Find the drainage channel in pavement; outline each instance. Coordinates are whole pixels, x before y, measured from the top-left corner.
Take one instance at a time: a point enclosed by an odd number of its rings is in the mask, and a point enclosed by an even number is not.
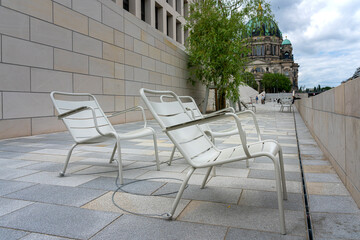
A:
[[[313,240],[314,239],[313,234],[311,219],[310,212],[310,208],[307,191],[304,175],[304,174],[301,157],[300,147],[298,137],[297,126],[296,124],[295,111],[293,111],[294,123],[295,127],[296,139],[297,143],[298,153],[300,168],[301,176],[302,180],[303,196],[305,208],[305,215],[306,215],[305,219],[307,228],[308,238],[309,240]]]

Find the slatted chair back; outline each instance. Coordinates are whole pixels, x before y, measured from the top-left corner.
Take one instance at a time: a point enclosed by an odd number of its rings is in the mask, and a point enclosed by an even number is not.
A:
[[[197,105],[194,99],[190,96],[178,96],[181,101],[184,108],[188,111],[189,111],[193,119],[199,119],[203,118],[203,115]],[[208,124],[204,124],[200,126],[203,131],[211,131],[210,126],[209,128]],[[167,101],[164,99],[171,99],[172,97],[168,95],[167,96],[163,95],[159,99],[163,102]]]
[[[188,161],[190,165],[196,165],[197,158],[201,155],[213,156],[215,159],[219,154],[219,152],[203,131],[198,125],[195,125],[167,132],[166,128],[176,125],[194,120],[191,112],[185,108],[189,107],[193,108],[192,104],[183,104],[180,98],[172,92],[168,91],[156,91],[145,89],[141,89],[140,94],[145,103],[162,128],[173,142],[184,157]],[[170,101],[161,101],[161,95],[169,95]]]
[[[82,111],[69,116],[62,119],[65,125],[69,131],[75,142],[79,143],[88,141],[102,136],[100,134],[96,128],[96,124],[98,125],[100,131],[103,133],[115,132],[115,130],[104,113],[96,99],[93,95],[85,93],[70,93],[56,92],[56,91],[51,93],[51,98],[56,109],[59,114],[65,113],[65,112],[82,107],[87,107],[89,110]],[[93,116],[95,113],[97,123],[95,123]]]

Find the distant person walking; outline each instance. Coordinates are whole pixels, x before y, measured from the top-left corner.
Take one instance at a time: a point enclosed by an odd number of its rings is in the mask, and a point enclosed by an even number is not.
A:
[[[258,102],[258,96],[256,96],[256,105]]]

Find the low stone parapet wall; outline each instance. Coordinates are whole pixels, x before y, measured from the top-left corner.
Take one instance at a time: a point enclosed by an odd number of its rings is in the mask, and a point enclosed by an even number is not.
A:
[[[332,164],[337,173],[360,208],[360,98],[359,94],[360,90],[360,78],[356,78],[330,90],[310,98],[301,99],[295,102],[296,106],[308,128],[321,148]]]

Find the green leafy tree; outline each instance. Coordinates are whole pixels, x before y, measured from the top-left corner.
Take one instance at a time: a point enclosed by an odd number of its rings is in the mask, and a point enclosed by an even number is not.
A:
[[[287,78],[284,74],[276,73],[265,73],[263,76],[262,80],[261,82],[266,92],[272,93],[273,92],[281,92],[283,91],[288,92],[290,91],[292,86],[291,82],[288,77]]]
[[[186,29],[189,29],[189,37],[187,38],[186,49],[189,56],[188,63],[190,74],[189,80],[194,84],[198,81],[207,86],[213,86],[217,88],[218,94],[234,101],[238,99],[239,95],[238,88],[240,84],[244,83],[244,70],[248,61],[247,57],[250,51],[249,45],[246,36],[246,24],[248,20],[258,15],[260,20],[263,21],[269,21],[273,18],[271,14],[270,5],[263,1],[261,13],[258,14],[259,0],[194,0],[190,5],[190,13],[187,19]]]
[[[248,72],[244,72],[243,75],[243,79],[245,84],[251,87],[256,90],[258,89],[258,84],[255,79],[255,77],[252,73]]]
[[[326,91],[332,89],[332,87],[327,86],[323,88],[322,87],[322,91]]]

